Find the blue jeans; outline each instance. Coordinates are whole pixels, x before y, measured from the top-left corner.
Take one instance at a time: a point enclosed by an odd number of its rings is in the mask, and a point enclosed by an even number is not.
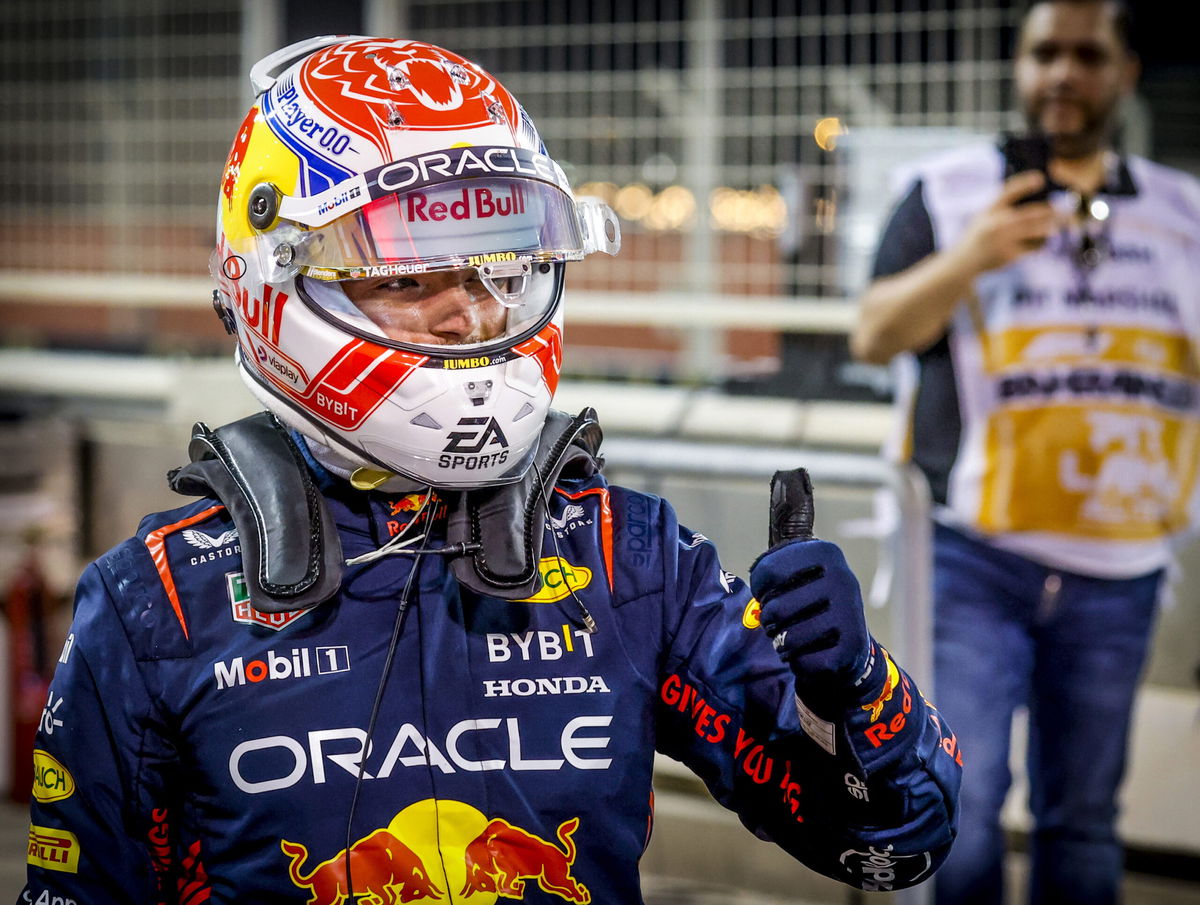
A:
[[[1115,833],[1116,794],[1124,772],[1131,711],[1152,628],[1163,570],[1128,580],[1099,579],[1049,568],[938,525],[934,539],[935,653],[934,701],[959,739],[964,763],[958,836],[948,859],[935,876],[937,905],[1001,905],[1005,841],[998,818],[1011,780],[1008,762],[1012,717],[1017,706],[1029,705],[1028,770],[1034,828],[1030,842],[1030,901],[1036,905],[1103,905],[1117,902],[1123,854]]]

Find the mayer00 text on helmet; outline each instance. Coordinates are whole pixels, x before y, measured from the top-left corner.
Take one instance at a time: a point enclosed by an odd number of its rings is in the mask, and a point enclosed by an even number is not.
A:
[[[511,94],[487,72],[457,54],[422,42],[341,36],[314,38],[278,51],[251,69],[257,100],[242,122],[227,161],[218,201],[217,246],[211,261],[218,312],[237,338],[238,369],[258,400],[295,430],[333,450],[351,464],[444,488],[469,488],[516,481],[528,469],[558,381],[561,365],[564,264],[596,251],[616,254],[620,241],[616,216],[598,199],[575,198],[560,166],[547,155],[533,123]],[[414,342],[385,332],[342,288],[345,280],[423,278],[441,272],[462,272],[503,325],[492,335],[463,342]]]

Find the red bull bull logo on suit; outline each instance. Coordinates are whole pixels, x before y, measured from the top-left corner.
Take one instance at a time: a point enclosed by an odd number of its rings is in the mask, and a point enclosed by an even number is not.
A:
[[[376,902],[391,905],[398,902],[409,902],[426,897],[436,899],[442,898],[441,890],[431,882],[428,873],[415,853],[386,829],[380,829],[353,844],[348,854],[344,851],[321,863],[306,874],[302,869],[308,858],[308,849],[303,845],[281,840],[281,850],[292,859],[288,870],[295,886],[312,890],[308,905],[341,905],[349,896],[348,870],[354,885],[354,892]]]
[[[502,819],[491,820],[483,833],[469,844],[466,851],[467,881],[462,890],[464,895],[479,891],[493,891],[508,898],[523,899],[526,880],[534,880],[543,891],[555,894],[569,901],[583,905],[591,901],[590,891],[570,875],[576,854],[576,847],[571,837],[579,825],[579,818],[571,818],[560,825],[556,834],[563,850],[546,840],[510,824]]]
[[[425,799],[402,810],[384,827],[371,831],[356,842],[313,867],[308,866],[313,857],[305,844],[281,839],[281,851],[288,860],[285,870],[294,885],[311,893],[306,905],[348,905],[353,894],[364,905],[392,905],[422,900],[491,905],[501,899],[524,901],[527,890],[536,888],[576,905],[590,905],[591,891],[573,875],[577,849],[573,836],[581,825],[578,816],[566,819],[557,827],[555,843],[502,818],[489,819],[474,807],[458,801]]]

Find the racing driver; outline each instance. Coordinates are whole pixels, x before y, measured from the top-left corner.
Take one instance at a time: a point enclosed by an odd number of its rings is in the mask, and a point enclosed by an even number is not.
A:
[[[782,520],[746,583],[721,567],[712,543],[680,524],[665,500],[608,484],[601,473],[600,429],[590,408],[574,416],[551,409],[560,369],[565,264],[620,247],[616,216],[599,200],[576,197],[524,110],[501,84],[466,58],[421,42],[344,36],[312,39],[271,54],[250,71],[257,99],[237,131],[218,196],[214,307],[236,340],[236,367],[264,411],[216,429],[198,423],[171,486],[194,502],[144,519],[136,534],[86,568],[37,739],[25,903],[388,903],[416,901],[639,904],[639,860],[651,835],[654,752],[683,761],[749,829],[817,871],[860,889],[893,890],[925,881],[946,856],[953,839],[960,763],[954,734],[866,627],[858,585],[838,547],[808,534],[812,499],[799,472],[776,485]]]

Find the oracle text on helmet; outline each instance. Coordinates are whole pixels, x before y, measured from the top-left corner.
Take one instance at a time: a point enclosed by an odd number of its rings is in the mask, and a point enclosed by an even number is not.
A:
[[[368,175],[372,198],[407,189],[424,187],[463,177],[480,176],[517,176],[533,178],[568,189],[568,183],[561,169],[550,157],[539,153],[508,147],[468,147],[421,155],[384,165]]]

